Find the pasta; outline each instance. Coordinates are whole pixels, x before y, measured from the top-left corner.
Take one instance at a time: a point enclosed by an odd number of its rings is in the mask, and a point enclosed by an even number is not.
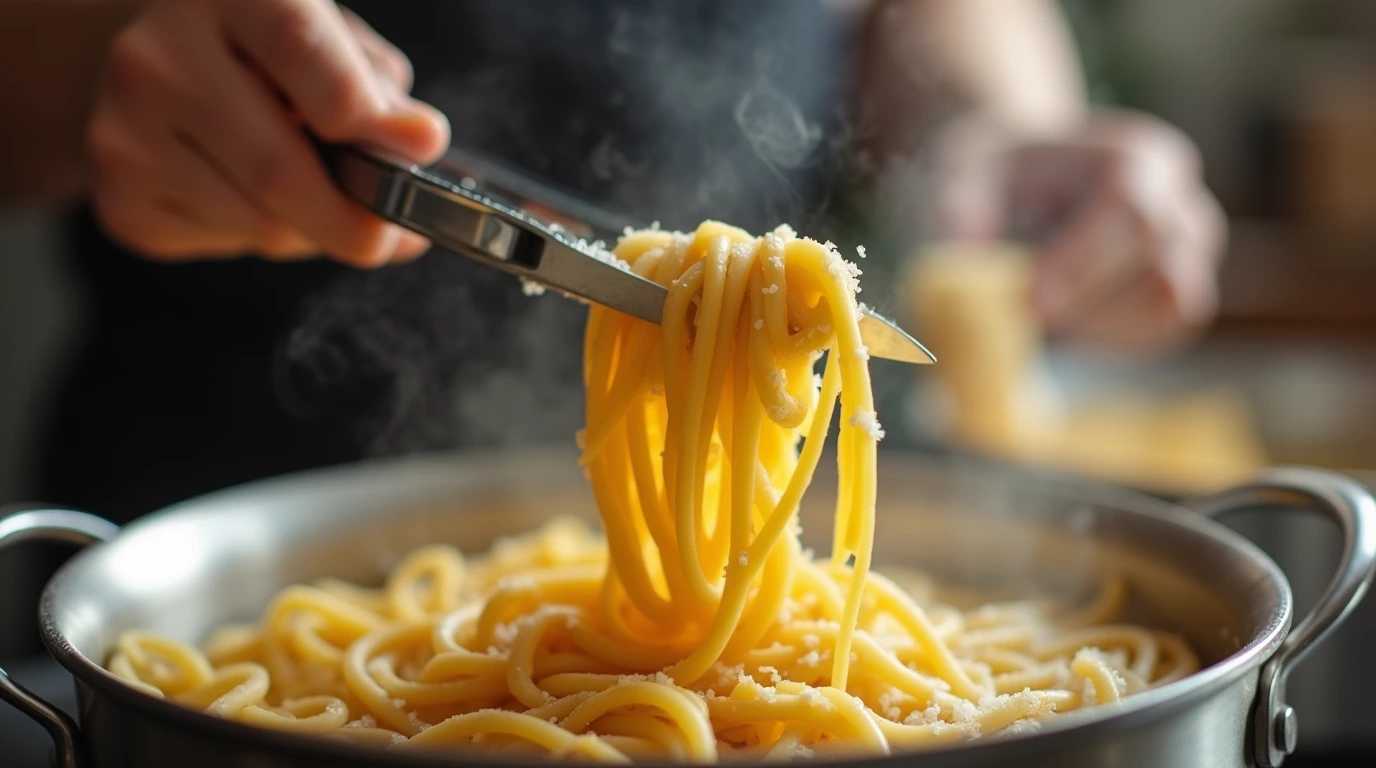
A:
[[[1121,384],[1091,395],[1057,391],[1043,348],[1042,331],[1029,306],[1032,256],[1016,247],[951,242],[917,257],[909,288],[923,335],[939,349],[958,350],[960,354],[944,354],[935,378],[941,392],[932,405],[949,404],[948,439],[967,448],[1003,458],[1065,469],[1075,473],[1172,495],[1186,496],[1212,492],[1244,480],[1267,465],[1264,446],[1242,393],[1215,386],[1170,396],[1144,396]]]
[[[550,755],[598,761],[775,759],[919,749],[979,736],[1035,728],[1042,719],[1095,704],[1104,704],[1192,673],[1198,660],[1176,635],[1115,622],[1128,592],[1114,580],[1093,603],[1078,613],[1046,601],[991,603],[965,612],[940,604],[922,577],[871,571],[877,443],[884,434],[875,416],[865,348],[858,333],[857,270],[832,248],[779,229],[761,238],[709,221],[693,233],[627,232],[613,254],[629,269],[670,287],[660,328],[598,306],[591,309],[585,340],[586,430],[579,435],[583,463],[602,519],[602,536],[574,520],[559,519],[470,561],[450,546],[432,545],[409,554],[376,590],[329,580],[284,589],[255,624],[223,628],[199,649],[148,633],[126,632],[109,661],[109,670],[147,693],[253,725],[408,749],[462,749]],[[819,559],[802,548],[795,512],[817,466],[839,402],[838,487],[832,556]]]

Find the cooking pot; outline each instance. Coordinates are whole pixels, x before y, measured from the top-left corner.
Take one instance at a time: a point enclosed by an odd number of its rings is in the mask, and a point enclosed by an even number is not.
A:
[[[932,768],[984,766],[1277,767],[1296,746],[1299,717],[1285,702],[1285,681],[1294,664],[1340,622],[1363,595],[1376,566],[1376,501],[1361,484],[1333,472],[1291,468],[1270,470],[1248,485],[1182,506],[1106,486],[987,464],[888,454],[881,458],[876,562],[923,568],[945,583],[1084,596],[1109,572],[1124,575],[1132,587],[1132,617],[1184,633],[1205,663],[1199,673],[1108,706],[1068,713],[1029,733],[990,737],[922,753],[915,763]],[[325,764],[350,768],[475,764],[485,760],[466,755],[401,753],[257,728],[216,718],[137,692],[101,668],[120,632],[139,627],[194,642],[220,624],[256,617],[282,586],[328,575],[373,584],[409,549],[432,542],[450,542],[469,552],[483,551],[498,537],[531,530],[554,514],[596,515],[573,456],[563,451],[495,456],[421,457],[345,466],[248,484],[174,505],[122,529],[83,511],[30,507],[0,521],[0,545],[33,538],[92,544],[56,573],[40,599],[40,625],[45,646],[76,679],[80,724],[0,674],[0,696],[42,723],[54,737],[60,767],[284,768]],[[1335,576],[1312,613],[1294,625],[1291,590],[1279,567],[1249,541],[1209,518],[1229,513],[1277,506],[1319,511],[1341,526],[1345,545]],[[806,539],[827,539],[835,477],[819,476],[800,513]],[[878,768],[901,757],[847,761]]]

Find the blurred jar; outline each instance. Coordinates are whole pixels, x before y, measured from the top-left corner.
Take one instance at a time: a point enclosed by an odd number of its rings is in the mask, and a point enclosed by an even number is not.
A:
[[[990,243],[950,243],[932,249],[918,258],[909,281],[913,319],[923,338],[940,362],[930,370],[937,391],[929,393],[927,407],[933,409],[943,437],[968,448],[1003,457],[1029,457],[1042,453],[1042,442],[1060,420],[1060,413],[1044,372],[1041,333],[1030,308],[1030,255],[1016,246]]]

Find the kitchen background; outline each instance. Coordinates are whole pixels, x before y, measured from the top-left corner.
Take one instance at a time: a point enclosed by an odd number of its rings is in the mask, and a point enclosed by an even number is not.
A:
[[[1376,470],[1376,3],[1360,0],[1064,0],[1082,47],[1096,101],[1150,109],[1183,128],[1200,144],[1211,186],[1229,213],[1232,227],[1220,320],[1198,347],[1148,368],[1052,351],[1045,359],[1067,407],[1112,395],[1193,398],[1207,418],[1239,413],[1245,452],[1257,447],[1265,461]],[[38,211],[0,211],[0,501],[23,498],[34,417],[79,306],[62,272],[61,243],[48,216]],[[1376,600],[1370,600],[1329,646],[1302,667],[1292,683],[1293,701],[1302,715],[1302,751],[1313,755],[1346,747],[1376,751],[1373,703],[1361,694],[1376,684],[1376,666],[1364,644],[1376,627]],[[1302,609],[1320,592],[1336,556],[1336,537],[1319,521],[1246,522],[1246,531],[1277,558],[1291,576]],[[6,553],[0,564],[0,627],[13,627],[42,579],[19,553]],[[0,660],[14,652],[0,632]],[[1170,491],[1169,467],[1160,484],[1150,490]],[[913,417],[909,429],[930,429]]]

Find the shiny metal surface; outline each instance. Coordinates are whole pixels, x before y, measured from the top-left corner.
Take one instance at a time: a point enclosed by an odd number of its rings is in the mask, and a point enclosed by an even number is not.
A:
[[[309,765],[380,766],[442,765],[443,756],[406,755],[320,741],[219,720],[137,693],[100,668],[120,631],[140,626],[187,640],[201,639],[217,624],[257,616],[276,589],[325,575],[374,583],[405,551],[438,540],[479,552],[497,537],[530,529],[557,512],[592,517],[595,511],[571,453],[499,456],[418,458],[345,467],[252,484],[179,504],[127,527],[116,540],[81,552],[51,581],[42,600],[44,636],[51,653],[78,678],[84,737],[100,766],[248,766],[268,768]],[[923,753],[922,765],[943,768],[1017,764],[1021,766],[1217,766],[1233,768],[1256,765],[1251,717],[1261,669],[1283,646],[1293,616],[1290,590],[1277,566],[1248,541],[1189,509],[1097,485],[993,466],[889,455],[882,460],[876,562],[921,567],[945,582],[1084,597],[1107,572],[1122,573],[1133,587],[1132,618],[1178,629],[1198,648],[1207,666],[1194,676],[1128,699],[1122,706],[1071,713],[1028,735],[996,737]],[[832,511],[826,497],[834,479],[820,475],[801,513],[806,540],[824,544]],[[1355,491],[1354,519],[1361,530],[1371,530],[1372,500]],[[1326,474],[1289,476],[1321,500]],[[1255,505],[1255,496],[1215,498],[1206,509]],[[891,760],[861,760],[852,764],[892,765]]]
[[[1330,472],[1291,468],[1270,470],[1253,482],[1190,506],[1205,515],[1213,517],[1266,506],[1309,507],[1331,518],[1340,528],[1345,541],[1336,573],[1311,612],[1289,633],[1278,652],[1262,668],[1253,739],[1258,764],[1267,768],[1278,768],[1286,756],[1294,751],[1297,741],[1298,715],[1286,701],[1286,682],[1294,666],[1357,607],[1376,574],[1376,505],[1367,489],[1355,480]]]
[[[658,323],[662,315],[664,288],[596,256],[590,246],[527,214],[518,206],[425,169],[374,154],[343,147],[328,147],[322,151],[342,190],[380,216],[429,238],[436,244],[513,275],[530,280],[579,299],[610,306],[638,318]]]
[[[436,244],[506,272],[578,299],[604,305],[658,325],[668,289],[613,264],[601,247],[570,236],[566,229],[540,220],[515,203],[502,200],[470,179],[451,179],[438,172],[402,163],[377,154],[341,147],[328,147],[321,149],[340,186],[356,200],[384,218],[430,238]],[[919,364],[936,362],[929,351],[895,324],[862,304],[861,335],[872,356]],[[570,202],[561,198],[552,204]],[[571,216],[578,211],[561,211]]]
[[[473,186],[488,190],[501,199],[510,201],[522,209],[554,212],[570,220],[563,221],[578,237],[609,240],[620,234],[632,218],[590,203],[576,195],[556,187],[547,180],[526,175],[510,165],[469,148],[452,146],[434,168],[443,175],[458,180],[461,186]]]
[[[79,545],[85,545],[113,538],[118,531],[117,526],[93,515],[62,509],[33,509],[15,512],[0,520],[0,549],[29,540],[61,541]],[[43,726],[53,739],[55,748],[54,760],[57,768],[78,768],[85,764],[85,747],[77,724],[64,712],[33,694],[10,678],[4,669],[0,669],[0,699],[23,712]]]
[[[868,348],[870,356],[874,357],[921,365],[937,363],[936,356],[916,339],[901,328],[895,322],[880,315],[867,305],[861,302],[860,308],[862,313],[859,323],[859,330],[861,338]]]
[[[1207,339],[1194,348],[1150,365],[1098,356],[1066,347],[1049,350],[1049,374],[1065,403],[1083,404],[1133,398],[1151,402],[1203,392],[1227,392],[1245,402],[1271,463],[1352,468],[1345,473],[1376,490],[1376,472],[1359,469],[1376,467],[1376,360],[1370,340],[1324,340],[1308,337],[1286,338],[1233,334]],[[1376,765],[1376,732],[1371,691],[1376,684],[1376,654],[1371,654],[1371,638],[1376,636],[1376,600],[1367,600],[1346,620],[1341,631],[1304,659],[1302,671],[1287,684],[1287,699],[1299,712],[1303,730],[1301,751],[1361,752],[1366,764]],[[1340,531],[1319,515],[1255,514],[1229,517],[1224,524],[1252,540],[1284,570],[1293,590],[1298,610],[1307,610],[1326,589],[1343,546]],[[930,433],[939,431],[939,425],[920,422],[936,412],[914,408],[910,410],[911,425]],[[903,438],[902,430],[894,429],[885,443]],[[1154,489],[1170,496],[1170,487]]]

